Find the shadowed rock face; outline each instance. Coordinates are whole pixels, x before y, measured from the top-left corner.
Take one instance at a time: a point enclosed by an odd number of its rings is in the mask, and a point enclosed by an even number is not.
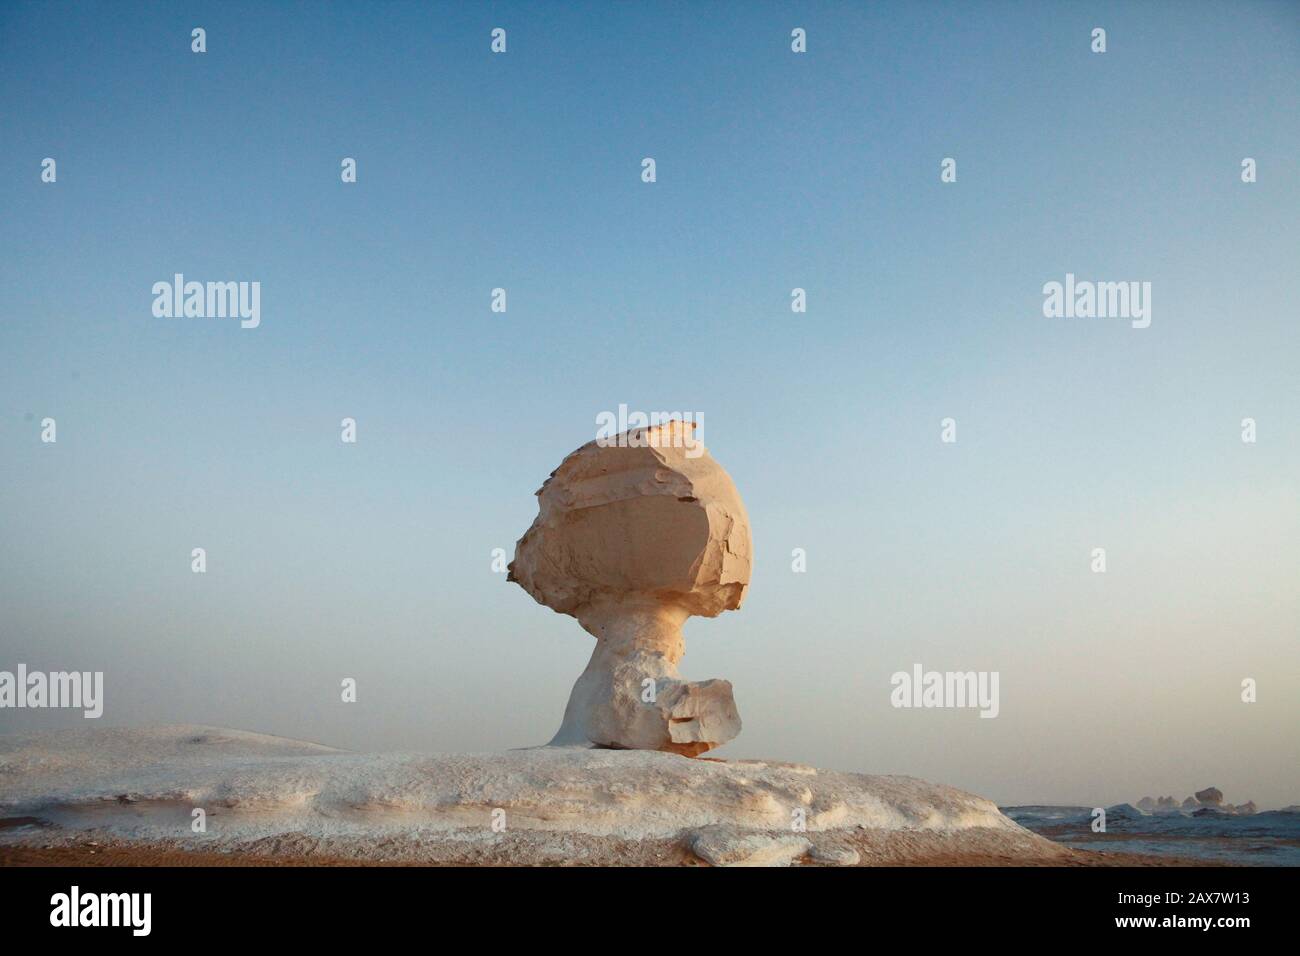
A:
[[[568,455],[539,491],[539,515],[518,543],[508,579],[518,583],[541,604],[574,617],[598,641],[589,664],[574,686],[561,728],[551,744],[663,750],[696,756],[737,736],[741,727],[728,681],[683,682],[676,669],[685,649],[681,626],[692,615],[711,617],[740,606],[751,574],[751,541],[747,513],[730,478],[693,436],[693,424],[670,421],[667,425],[627,432],[603,446],[593,441]]]

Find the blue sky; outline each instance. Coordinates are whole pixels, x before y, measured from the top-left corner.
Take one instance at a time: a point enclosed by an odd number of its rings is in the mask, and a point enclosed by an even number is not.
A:
[[[1300,300],[1300,7],[1284,3],[468,4],[0,4],[0,490],[0,665],[105,670],[106,725],[197,720],[370,749],[487,750],[548,740],[591,639],[490,570],[491,548],[510,548],[533,518],[540,481],[618,405],[701,413],[704,439],[746,498],[758,553],[751,592],[741,612],[688,623],[685,676],[731,678],[746,728],[723,752],[941,779],[1007,802],[1128,800],[1219,785],[1229,802],[1300,803],[1300,390],[1297,304]],[[890,709],[888,675],[917,661],[937,669],[1001,671],[1001,715]],[[179,272],[192,279],[261,281],[262,323],[152,317],[152,284]],[[1153,323],[1042,317],[1042,287],[1065,276],[1153,283]],[[2,712],[0,731],[66,725],[68,714]],[[337,701],[340,677],[358,678],[358,704]],[[1238,702],[1243,677],[1260,679],[1259,703]],[[490,54],[489,30],[508,30],[508,53]],[[194,546],[208,549],[208,574],[189,573]],[[338,422],[357,419],[359,443],[341,444]],[[58,419],[58,444],[39,442],[43,417]],[[939,443],[939,421],[957,419],[958,443]],[[492,288],[508,289],[508,313],[489,311]],[[357,158],[358,182],[340,182],[341,158]],[[808,30],[808,54],[790,52],[794,26]],[[808,313],[791,313],[791,288],[807,289]],[[208,53],[190,52],[192,27],[206,28]],[[1107,548],[1107,574],[1089,572],[1095,546]],[[793,547],[807,549],[808,573],[790,572]],[[58,182],[40,182],[42,158],[58,160]],[[1107,29],[1107,53],[1089,51],[1094,26]],[[941,184],[938,164],[951,155],[959,180]],[[1258,421],[1258,443],[1239,440],[1245,416]],[[1240,182],[1245,156],[1258,161],[1258,182]],[[656,158],[657,183],[640,181],[645,156]]]

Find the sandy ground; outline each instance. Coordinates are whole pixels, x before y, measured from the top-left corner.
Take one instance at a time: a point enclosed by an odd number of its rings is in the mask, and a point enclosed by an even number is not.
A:
[[[359,859],[301,845],[306,852],[294,852],[292,843],[228,852],[186,849],[172,845],[124,843],[109,840],[60,845],[0,845],[0,866],[151,867],[305,867],[408,866],[511,866],[508,854],[475,860],[457,859]],[[1156,867],[1209,865],[1198,860],[1115,852],[1105,853],[1064,848],[1052,856],[1011,854],[996,852],[964,852],[936,841],[924,849],[907,835],[893,834],[866,834],[842,841],[853,845],[863,855],[859,866],[997,867],[1012,866],[1110,867],[1127,866]],[[613,845],[598,853],[588,852],[578,864],[556,859],[554,866],[626,865],[643,866],[707,866],[690,852],[683,841],[637,841],[629,846]]]

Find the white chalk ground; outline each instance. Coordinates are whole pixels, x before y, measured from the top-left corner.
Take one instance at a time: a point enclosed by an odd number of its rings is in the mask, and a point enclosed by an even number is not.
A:
[[[696,759],[661,752],[542,748],[486,754],[364,754],[249,732],[189,725],[136,729],[93,729],[0,736],[0,842],[53,845],[97,836],[115,842],[234,852],[431,862],[500,864],[667,863],[703,860],[713,863],[863,862],[900,862],[934,853],[993,853],[1043,861],[1064,850],[1006,819],[992,802],[959,790],[906,777],[847,774],[792,764]],[[206,832],[193,832],[193,812],[198,807],[206,814]],[[806,832],[795,830],[796,811],[802,811]]]

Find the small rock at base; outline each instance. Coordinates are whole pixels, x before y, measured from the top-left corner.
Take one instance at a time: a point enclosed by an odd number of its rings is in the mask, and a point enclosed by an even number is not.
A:
[[[808,853],[812,845],[806,838],[792,835],[774,835],[762,832],[745,831],[730,827],[708,827],[693,834],[688,843],[694,854],[714,866],[787,866],[794,860]]]
[[[851,847],[834,843],[820,843],[815,844],[810,855],[812,861],[828,865],[845,866],[856,866],[860,860],[860,853]]]

